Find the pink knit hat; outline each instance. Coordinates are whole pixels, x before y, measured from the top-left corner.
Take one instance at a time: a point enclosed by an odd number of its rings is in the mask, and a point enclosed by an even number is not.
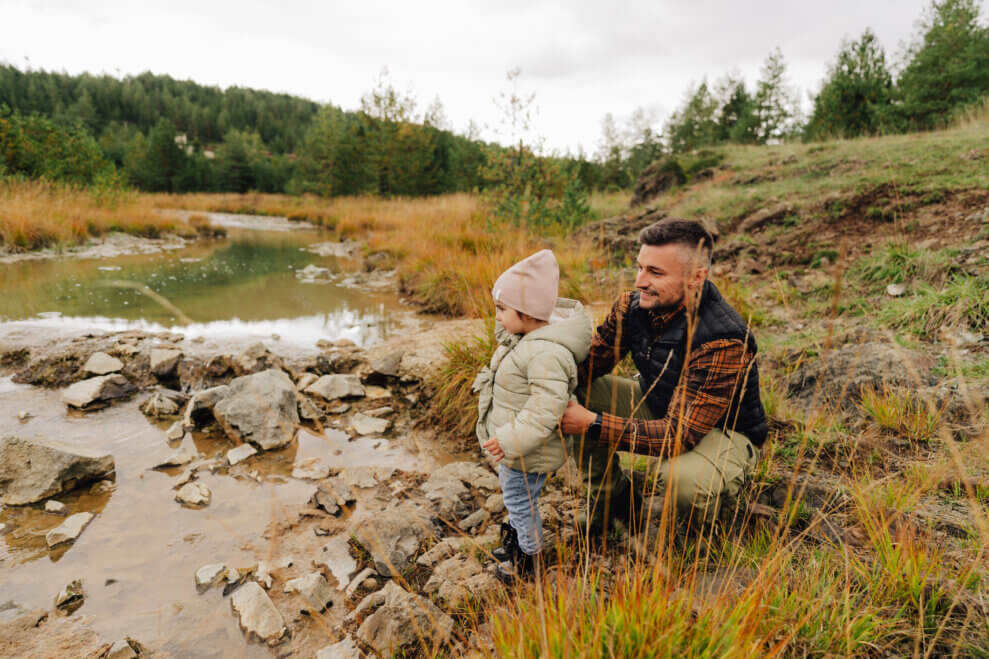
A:
[[[494,301],[539,320],[548,321],[555,306],[558,294],[559,276],[559,267],[552,251],[544,249],[515,264],[498,277],[492,290]]]

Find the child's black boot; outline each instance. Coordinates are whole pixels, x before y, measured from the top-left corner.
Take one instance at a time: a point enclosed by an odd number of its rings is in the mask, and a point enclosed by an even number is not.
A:
[[[501,545],[492,551],[493,558],[500,563],[512,560],[519,549],[517,532],[508,522],[502,522],[500,529],[500,537]]]

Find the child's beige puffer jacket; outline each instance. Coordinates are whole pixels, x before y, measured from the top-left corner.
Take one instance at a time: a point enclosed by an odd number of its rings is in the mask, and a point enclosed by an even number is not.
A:
[[[523,336],[510,334],[496,321],[496,338],[499,344],[488,367],[482,369],[475,380],[473,389],[479,396],[477,435],[482,444],[492,437],[496,437],[505,455],[503,463],[512,469],[535,473],[547,473],[557,470],[564,462],[564,448],[557,430],[558,423],[577,384],[577,365],[587,357],[592,337],[591,321],[580,302],[565,298],[558,298],[550,323]]]

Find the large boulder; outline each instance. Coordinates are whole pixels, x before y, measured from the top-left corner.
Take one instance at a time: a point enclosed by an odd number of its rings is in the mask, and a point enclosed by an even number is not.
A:
[[[365,619],[357,632],[357,639],[370,646],[382,656],[395,656],[400,654],[402,649],[422,645],[428,650],[448,640],[453,632],[453,620],[428,599],[404,589],[393,581],[389,581],[382,590],[367,596],[383,603]]]
[[[263,450],[280,448],[293,440],[299,421],[296,399],[296,390],[291,380],[283,371],[272,369],[258,373],[237,378],[230,383],[229,394],[214,406],[213,414],[229,436],[238,441],[250,442]]]
[[[378,573],[384,575],[402,574],[412,561],[424,540],[435,533],[428,513],[421,507],[409,501],[403,501],[364,521],[354,530],[354,537],[371,555]]]
[[[860,400],[863,390],[869,389],[879,392],[887,388],[917,388],[932,384],[930,370],[934,363],[931,357],[896,345],[876,342],[868,342],[859,344],[847,344],[826,353],[796,369],[787,379],[788,396],[809,410],[821,405],[842,407],[847,411],[852,411]]]
[[[115,471],[115,464],[112,456],[82,449],[61,442],[36,438],[29,439],[7,436],[0,439],[0,501],[6,505],[23,505],[33,503],[70,490],[81,484],[112,477]]]
[[[62,400],[68,406],[78,408],[85,408],[128,396],[138,390],[127,378],[119,374],[113,374],[90,378],[74,383],[63,391]]]

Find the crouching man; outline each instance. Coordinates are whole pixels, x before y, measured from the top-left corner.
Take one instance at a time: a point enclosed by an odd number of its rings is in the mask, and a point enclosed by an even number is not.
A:
[[[561,430],[572,438],[571,453],[576,457],[584,483],[589,486],[590,511],[577,521],[583,531],[600,535],[616,517],[627,522],[640,504],[627,475],[618,467],[617,450],[661,458],[654,473],[658,479],[657,495],[669,491],[679,522],[694,525],[712,522],[723,505],[731,504],[758,461],[759,449],[767,435],[766,415],[760,399],[755,340],[747,324],[708,279],[713,239],[699,222],[669,218],[641,230],[635,289],[622,294],[594,335],[588,358],[579,365],[578,403],[570,402],[561,420]],[[614,367],[628,353],[639,373],[635,380],[611,375]]]

